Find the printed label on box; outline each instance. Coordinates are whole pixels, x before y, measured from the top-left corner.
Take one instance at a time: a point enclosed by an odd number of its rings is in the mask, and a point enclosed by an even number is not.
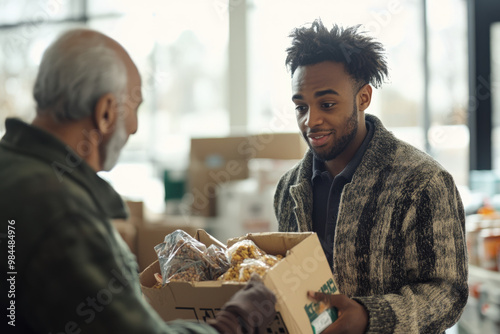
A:
[[[304,308],[309,318],[314,334],[319,334],[337,319],[337,312],[336,308],[328,308],[328,306],[322,302],[317,303],[313,302],[305,305]],[[333,294],[338,291],[332,279],[330,279],[319,289],[319,292],[330,294]]]
[[[330,316],[329,312],[323,312],[310,324],[312,324],[313,332],[316,334],[316,333],[320,333],[325,329],[331,324],[333,323],[333,322]]]

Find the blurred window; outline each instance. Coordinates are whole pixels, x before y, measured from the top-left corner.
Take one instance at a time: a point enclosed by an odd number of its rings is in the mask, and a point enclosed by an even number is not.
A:
[[[391,78],[382,88],[374,91],[372,103],[368,111],[380,117],[386,126],[399,137],[422,149],[426,149],[451,171],[459,184],[467,184],[469,132],[466,123],[467,94],[466,49],[466,5],[464,0],[427,1],[428,55],[429,77],[425,78],[424,57],[423,0],[363,0],[352,2],[337,0],[210,0],[192,0],[176,1],[152,0],[2,0],[0,7],[0,136],[4,131],[4,118],[15,115],[29,121],[34,115],[32,92],[34,77],[44,49],[60,32],[71,27],[88,26],[108,34],[123,44],[137,64],[142,75],[145,102],[139,109],[139,130],[129,141],[120,158],[122,164],[138,162],[149,164],[157,168],[183,169],[187,167],[190,137],[221,136],[231,133],[230,114],[239,110],[228,110],[228,100],[231,89],[228,79],[229,22],[230,16],[243,9],[248,20],[238,39],[246,40],[248,55],[247,73],[248,95],[243,101],[248,101],[247,130],[252,133],[298,131],[290,98],[290,76],[284,65],[291,29],[320,18],[329,26],[335,23],[346,25],[362,24],[361,28],[384,44],[387,50]],[[426,87],[428,94],[428,111],[424,102]]]
[[[441,1],[428,1],[427,19],[428,27],[428,37],[429,86],[428,86],[430,126],[427,135],[430,149],[429,153],[441,163],[454,177],[458,184],[464,186],[468,184],[469,162],[469,146],[468,105],[472,99],[469,95],[468,86],[467,16],[466,0],[443,0]]]
[[[248,31],[249,45],[249,130],[256,132],[271,129],[275,131],[297,131],[294,109],[291,100],[291,81],[290,74],[285,67],[286,49],[290,43],[289,35],[294,28],[309,23],[320,17],[328,28],[334,23],[345,26],[361,24],[361,29],[385,45],[391,78],[379,89],[374,90],[371,104],[367,112],[378,116],[389,130],[398,137],[423,150],[430,146],[429,153],[450,170],[459,184],[467,185],[469,132],[466,124],[467,96],[467,61],[466,2],[461,0],[428,1],[427,14],[429,72],[428,82],[429,102],[427,112],[424,105],[425,80],[424,55],[423,0],[398,1],[394,0],[362,0],[354,2],[323,0],[300,1],[296,0],[253,0],[249,10],[250,21]],[[426,127],[425,112],[429,114],[430,124]]]

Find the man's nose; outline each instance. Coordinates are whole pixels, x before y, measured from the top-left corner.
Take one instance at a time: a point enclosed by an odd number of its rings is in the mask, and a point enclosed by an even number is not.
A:
[[[318,108],[310,107],[307,116],[306,121],[306,125],[310,128],[314,128],[314,127],[322,124],[323,122],[323,116],[320,110],[316,110]]]

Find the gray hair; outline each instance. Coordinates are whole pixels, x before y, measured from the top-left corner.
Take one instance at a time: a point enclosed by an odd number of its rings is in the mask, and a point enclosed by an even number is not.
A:
[[[37,104],[37,113],[51,113],[58,121],[79,120],[92,115],[97,102],[104,94],[111,93],[115,94],[119,102],[124,98],[127,82],[127,73],[125,65],[118,55],[116,51],[112,49],[106,36],[96,32],[89,34],[89,30],[83,29],[74,29],[63,34],[47,48],[42,58],[33,91],[34,98]]]

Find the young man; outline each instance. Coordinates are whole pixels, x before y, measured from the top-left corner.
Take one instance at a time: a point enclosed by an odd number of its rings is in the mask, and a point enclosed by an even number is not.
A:
[[[261,282],[253,281],[235,295],[208,325],[185,321],[174,322],[166,324],[146,302],[141,293],[135,259],[110,223],[110,218],[125,218],[127,214],[121,197],[95,172],[112,169],[129,136],[137,131],[137,111],[142,100],[140,75],[135,65],[123,47],[109,37],[91,30],[77,29],[65,33],[47,49],[41,62],[34,89],[34,96],[37,103],[37,115],[31,125],[15,119],[6,119],[7,132],[0,142],[0,202],[1,234],[8,234],[8,238],[1,241],[0,256],[0,269],[9,276],[2,284],[3,333],[215,333],[238,333],[245,327],[247,333],[259,333],[274,317],[275,296]]]
[[[395,137],[386,130],[378,118],[364,113],[370,104],[373,86],[378,87],[384,80],[388,73],[382,45],[357,31],[354,27],[343,29],[335,25],[330,31],[318,20],[309,27],[298,28],[290,35],[293,39],[286,60],[292,75],[292,96],[299,128],[310,148],[300,163],[282,176],[275,194],[275,209],[280,231],[316,231],[330,264],[340,295],[310,294],[314,299],[323,299],[338,308],[340,317],[325,333],[442,333],[459,319],[468,296],[466,251],[463,206],[452,176],[429,156]]]

